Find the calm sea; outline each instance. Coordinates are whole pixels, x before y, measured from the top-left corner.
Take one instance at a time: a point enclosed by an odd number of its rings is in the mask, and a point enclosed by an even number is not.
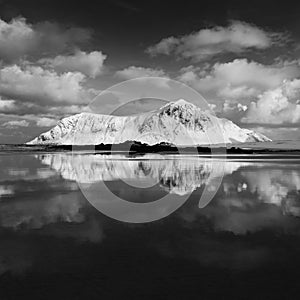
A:
[[[0,157],[0,299],[295,299],[299,297],[300,259],[300,162],[296,159],[279,160],[273,159],[208,159],[192,156],[172,156],[150,155],[129,158],[123,155],[98,155],[82,153],[2,153]]]

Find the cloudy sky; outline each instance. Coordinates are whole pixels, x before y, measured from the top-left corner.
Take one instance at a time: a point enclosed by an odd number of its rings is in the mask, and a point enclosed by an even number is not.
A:
[[[0,0],[0,143],[22,143],[47,130],[63,117],[88,110],[87,104],[101,91],[121,81],[141,76],[155,76],[171,78],[187,84],[202,94],[218,116],[229,118],[241,126],[254,129],[274,139],[300,139],[299,125],[300,119],[300,4],[284,1],[179,1],[144,1],[112,0],[76,2],[63,0],[56,1],[36,0]],[[111,105],[105,101],[103,107]]]

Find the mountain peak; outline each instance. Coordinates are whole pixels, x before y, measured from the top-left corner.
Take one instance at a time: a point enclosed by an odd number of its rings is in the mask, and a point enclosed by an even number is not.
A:
[[[167,103],[165,106],[170,106],[185,107],[183,108],[188,107],[193,107],[193,108],[197,107],[196,105],[183,99],[178,99],[178,100]]]
[[[193,104],[189,102],[184,99],[180,98],[182,99],[179,99],[173,102],[175,104],[180,105],[184,105],[182,106],[187,105],[193,105]]]
[[[160,108],[161,111],[166,111],[164,110],[173,111],[175,108],[175,110],[184,111],[194,111],[198,109],[199,109],[199,107],[183,99],[180,99],[175,101],[169,102]]]

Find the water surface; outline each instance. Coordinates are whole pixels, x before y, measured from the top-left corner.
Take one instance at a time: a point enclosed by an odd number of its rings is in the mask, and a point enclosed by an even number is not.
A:
[[[147,156],[130,158],[120,155],[104,155],[60,153],[27,154],[23,153],[0,154],[0,299],[193,299],[267,299],[297,299],[300,290],[298,280],[300,273],[300,162],[296,160],[261,160],[257,161],[244,159],[212,160],[197,157]],[[96,208],[113,209],[115,204],[106,189],[136,207],[151,205],[170,194],[174,202],[167,202],[145,211],[118,209],[119,218],[134,218],[135,223],[118,221],[107,216]],[[215,194],[212,200],[202,203],[201,196],[206,189]],[[79,188],[91,191],[96,202],[87,200]],[[162,218],[152,222],[140,223],[137,221],[155,219],[158,215]]]

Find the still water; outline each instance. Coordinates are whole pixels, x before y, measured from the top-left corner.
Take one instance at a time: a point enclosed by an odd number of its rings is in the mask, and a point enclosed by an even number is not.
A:
[[[300,253],[300,160],[249,160],[245,159],[211,160],[198,157],[146,156],[129,159],[121,155],[104,155],[60,153],[44,153],[32,154],[0,154],[0,299],[192,299],[299,299]]]

